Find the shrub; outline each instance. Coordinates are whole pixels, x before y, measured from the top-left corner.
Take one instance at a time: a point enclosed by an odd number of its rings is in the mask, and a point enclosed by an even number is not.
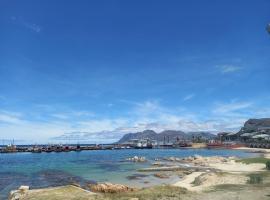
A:
[[[270,170],[270,161],[267,161],[266,164],[266,169],[269,170]]]
[[[258,184],[262,183],[263,180],[262,175],[258,174],[250,174],[249,177],[250,179],[248,181],[249,184]]]

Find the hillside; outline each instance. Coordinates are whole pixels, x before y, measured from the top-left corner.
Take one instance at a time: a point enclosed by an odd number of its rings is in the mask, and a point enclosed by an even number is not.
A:
[[[262,118],[260,119],[250,119],[244,123],[244,125],[239,132],[240,133],[244,133],[253,132],[263,130],[267,131],[265,132],[270,132],[270,118]]]

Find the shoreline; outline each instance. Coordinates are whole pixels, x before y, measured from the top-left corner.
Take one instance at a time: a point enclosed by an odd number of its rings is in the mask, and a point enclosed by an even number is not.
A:
[[[167,186],[170,187],[184,188],[188,191],[193,192],[203,192],[219,185],[233,184],[238,185],[238,184],[245,185],[247,184],[249,174],[266,172],[265,164],[259,163],[255,163],[247,164],[240,162],[241,160],[235,157],[209,156],[203,156],[196,155],[183,158],[169,157],[161,159],[157,162],[153,162],[151,167],[139,169],[136,170],[140,172],[148,173],[148,176],[143,180],[148,181],[150,176],[154,176],[158,184],[156,184],[144,187],[142,182],[142,187],[139,187],[133,190],[138,191],[150,189],[164,185],[161,180],[167,180]],[[32,195],[40,195],[40,192],[45,193],[52,193],[52,191],[62,190],[62,188],[71,188],[67,185],[65,186],[44,188],[31,190],[25,193]],[[96,195],[88,189],[82,188],[78,185],[72,185],[73,191],[75,186],[76,191],[79,195],[78,188],[80,188],[83,195],[86,190],[92,195]],[[257,153],[258,149],[244,148],[237,149],[242,150],[248,150]],[[181,177],[180,180],[176,180],[169,182],[173,176],[177,177]],[[270,149],[269,151],[264,151],[264,153],[270,153]],[[128,186],[129,188],[133,188],[133,186]],[[120,185],[122,184],[111,184],[114,185]],[[123,187],[128,187],[123,185],[122,185]]]
[[[257,148],[243,147],[239,147],[237,148],[233,148],[236,150],[245,150],[252,153],[260,153],[266,158],[270,159],[270,149]]]

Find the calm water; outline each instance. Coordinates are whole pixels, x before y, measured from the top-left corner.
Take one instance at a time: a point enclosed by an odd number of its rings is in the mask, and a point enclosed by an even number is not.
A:
[[[133,149],[131,150],[119,150],[89,151],[73,152],[51,153],[39,153],[41,154],[27,153],[0,154],[0,199],[5,199],[10,190],[18,188],[21,185],[30,185],[31,188],[38,188],[42,187],[64,185],[73,182],[78,182],[83,185],[90,182],[108,181],[129,184],[136,183],[137,179],[133,180],[134,175],[143,177],[147,175],[143,174],[139,174],[136,169],[145,167],[150,165],[150,162],[144,163],[135,163],[125,162],[126,158],[134,156],[145,156],[149,161],[159,158],[172,156],[183,157],[191,156],[196,154],[204,156],[215,156],[213,155],[226,156],[250,157],[255,155],[236,150],[218,150],[196,149],[160,149],[138,150]]]

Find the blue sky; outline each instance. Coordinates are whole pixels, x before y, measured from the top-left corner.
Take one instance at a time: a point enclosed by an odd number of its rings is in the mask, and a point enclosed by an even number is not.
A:
[[[2,0],[0,7],[0,139],[15,139],[23,143],[48,142],[57,142],[56,138],[85,142],[113,142],[125,133],[151,129],[158,131],[169,129],[189,131],[237,131],[248,118],[270,117],[270,36],[265,29],[270,20],[270,1],[266,0],[253,1],[241,0],[216,1],[212,0],[202,1],[88,1],[36,1]]]

